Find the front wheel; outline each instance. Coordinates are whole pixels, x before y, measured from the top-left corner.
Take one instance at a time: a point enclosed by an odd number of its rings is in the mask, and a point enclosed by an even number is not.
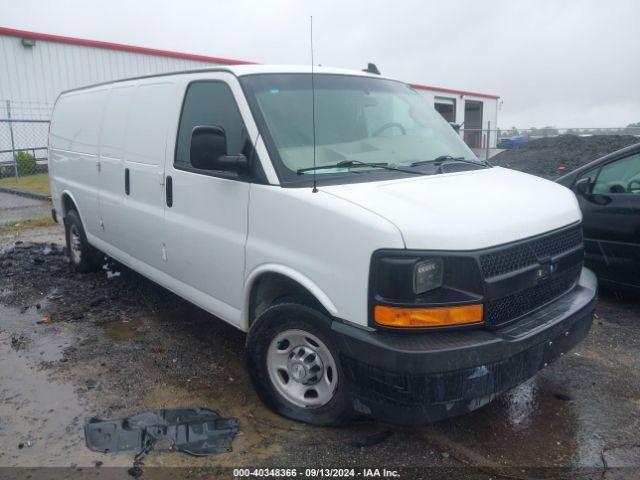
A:
[[[344,423],[352,417],[352,410],[336,349],[330,335],[330,319],[315,309],[296,303],[280,303],[269,308],[258,317],[249,334],[247,342],[248,367],[255,386],[262,400],[275,412],[292,419],[316,425],[336,425]]]

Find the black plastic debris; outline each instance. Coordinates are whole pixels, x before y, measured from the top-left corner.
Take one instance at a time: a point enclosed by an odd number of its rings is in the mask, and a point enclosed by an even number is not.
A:
[[[167,440],[171,443],[169,450],[182,452],[198,456],[203,456],[232,451],[232,440],[238,432],[238,420],[234,418],[223,418],[215,411],[196,407],[165,409],[145,412],[119,420],[108,421],[92,418],[84,426],[86,446],[91,450],[105,453],[134,450],[138,451],[133,464],[138,464],[147,453],[152,450],[157,442]]]
[[[363,438],[356,441],[355,446],[361,448],[369,447],[377,445],[385,441],[393,435],[393,431],[388,429],[367,435]]]

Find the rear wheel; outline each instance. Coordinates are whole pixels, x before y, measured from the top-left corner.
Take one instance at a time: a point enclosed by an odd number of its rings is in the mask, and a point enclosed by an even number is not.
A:
[[[100,262],[101,256],[100,252],[89,244],[81,221],[79,215],[76,210],[72,209],[67,214],[64,221],[68,256],[75,270],[81,273],[86,273],[92,271],[96,271],[100,266]]]
[[[253,325],[247,340],[247,351],[249,371],[261,399],[274,411],[288,418],[316,425],[335,425],[344,423],[352,417],[352,411],[337,352],[330,335],[330,319],[315,309],[296,303],[279,303],[264,311]]]

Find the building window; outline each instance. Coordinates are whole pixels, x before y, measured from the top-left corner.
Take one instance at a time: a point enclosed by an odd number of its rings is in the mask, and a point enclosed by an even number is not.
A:
[[[454,98],[440,97],[435,97],[434,104],[435,108],[443,117],[446,121],[455,123],[456,119],[456,101]]]

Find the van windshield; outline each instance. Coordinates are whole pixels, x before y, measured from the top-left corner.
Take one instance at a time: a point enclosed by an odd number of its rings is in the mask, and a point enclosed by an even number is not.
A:
[[[257,120],[281,181],[297,183],[308,179],[315,173],[325,179],[359,176],[355,181],[362,181],[371,174],[396,177],[405,176],[412,170],[434,173],[431,161],[444,158],[478,161],[473,153],[450,126],[422,95],[401,82],[360,76],[314,74],[316,158],[315,170],[313,160],[314,135],[313,128],[313,98],[310,74],[259,74],[240,77],[254,115]],[[399,169],[380,168],[381,165]]]

